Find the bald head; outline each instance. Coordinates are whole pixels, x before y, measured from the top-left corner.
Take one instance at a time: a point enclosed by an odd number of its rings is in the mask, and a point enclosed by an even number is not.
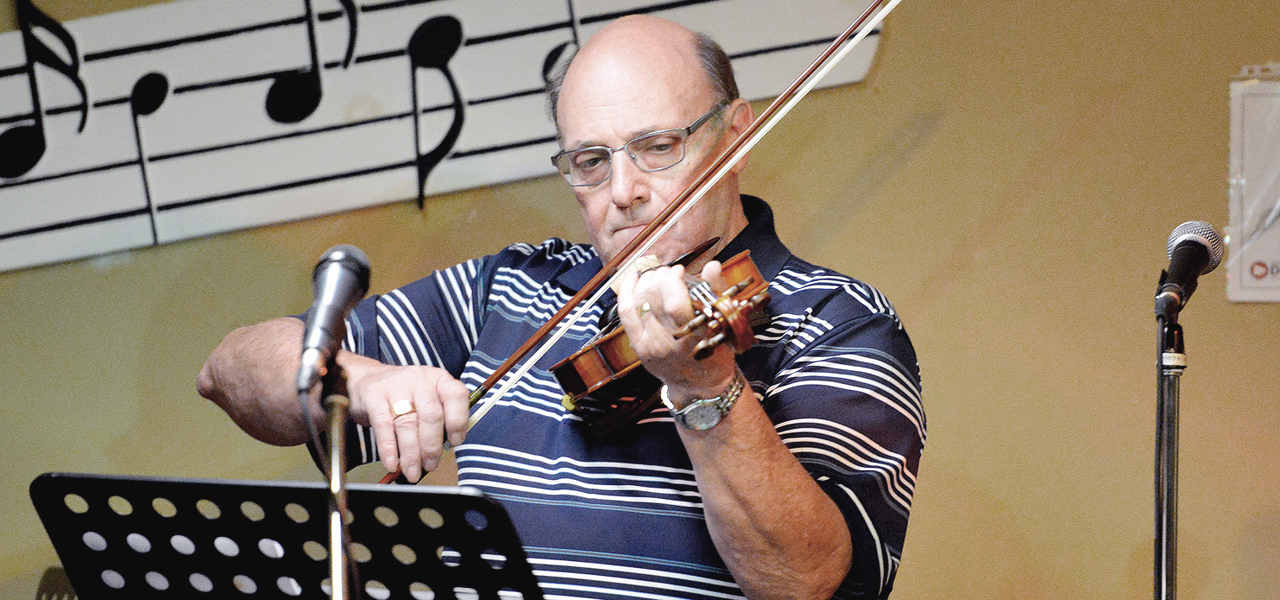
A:
[[[694,122],[700,125],[675,144],[654,142],[654,148],[681,152],[675,163],[659,169],[643,168],[632,153],[607,152],[608,176],[598,183],[572,187],[594,247],[607,262],[694,182],[752,123],[751,105],[738,98],[726,56],[714,43],[668,20],[647,16],[634,16],[616,20],[593,36],[570,62],[553,93],[558,138],[562,151],[618,149],[658,132],[688,130]],[[737,176],[747,163],[744,156],[650,250],[665,263],[709,239],[718,237],[726,245],[746,224],[737,189]],[[709,75],[712,71],[727,73],[727,78]]]
[[[693,84],[707,86],[716,101],[727,103],[740,97],[729,58],[722,48],[707,35],[691,31],[671,20],[645,15],[632,15],[613,21],[595,34],[574,57],[552,73],[548,82],[548,109],[559,131],[561,118],[560,99],[566,79],[586,90],[603,74],[635,80],[637,74],[652,74],[657,69],[677,69]],[[592,66],[601,67],[601,60],[608,67],[593,69],[586,68]]]

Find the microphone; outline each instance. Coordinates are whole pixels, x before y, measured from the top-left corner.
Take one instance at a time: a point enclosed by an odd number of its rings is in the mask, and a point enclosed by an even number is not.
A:
[[[369,287],[370,267],[367,256],[355,246],[343,244],[332,247],[323,254],[313,273],[313,286],[314,302],[307,314],[303,338],[301,361],[297,375],[297,389],[300,394],[308,391],[325,373],[328,362],[337,352],[346,332],[345,317],[365,295]]]
[[[1173,316],[1185,306],[1197,286],[1197,278],[1214,270],[1221,262],[1224,252],[1221,237],[1210,224],[1200,221],[1188,221],[1175,228],[1168,239],[1169,269],[1162,273],[1155,300],[1157,314]]]

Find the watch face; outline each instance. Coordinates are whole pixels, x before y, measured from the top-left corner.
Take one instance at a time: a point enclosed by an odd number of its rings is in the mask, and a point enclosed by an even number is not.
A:
[[[701,401],[687,407],[682,413],[685,427],[695,430],[704,430],[709,429],[719,423],[722,417],[722,414],[715,401]]]

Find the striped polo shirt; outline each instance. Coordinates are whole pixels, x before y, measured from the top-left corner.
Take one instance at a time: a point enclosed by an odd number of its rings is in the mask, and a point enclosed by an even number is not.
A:
[[[610,291],[488,412],[456,450],[459,484],[475,488],[498,500],[510,515],[547,599],[715,599],[744,597],[711,542],[693,470],[670,415],[659,405],[635,424],[599,442],[584,434],[580,419],[561,405],[563,391],[549,368],[584,345],[598,330],[599,316],[614,299]],[[775,235],[771,208],[758,198],[742,196],[749,224],[716,258],[721,261],[746,249],[769,283],[768,326],[757,330],[757,343],[736,360],[787,447],[841,509],[854,544],[854,565],[836,598],[887,597],[899,563],[926,429],[916,355],[897,314],[884,296],[870,285],[795,258]],[[552,238],[539,245],[515,244],[497,253],[442,270],[386,294],[364,299],[349,316],[346,349],[392,364],[443,367],[474,390],[602,267],[594,248]],[[379,459],[367,429],[352,438],[352,465]]]

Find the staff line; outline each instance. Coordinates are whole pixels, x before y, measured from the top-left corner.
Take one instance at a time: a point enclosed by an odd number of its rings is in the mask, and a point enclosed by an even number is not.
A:
[[[776,52],[780,52],[808,47],[819,46],[825,47],[831,44],[837,38],[833,37],[829,37],[793,43],[788,44],[745,51],[739,53],[731,54],[729,59],[747,58]],[[876,29],[868,32],[867,37],[880,35],[880,30]]]
[[[585,25],[614,20],[625,16],[647,14],[702,4],[717,2],[722,0],[677,0],[669,2],[654,4],[642,7],[637,7],[632,9],[599,14],[583,18],[580,23]]]
[[[416,167],[416,159],[340,173],[280,183],[205,197],[164,204],[156,207],[158,211],[168,211],[237,198],[312,185],[399,169]],[[543,144],[550,141],[554,141],[554,137],[544,137],[452,154],[449,159],[460,158]]]
[[[244,147],[281,140],[346,129],[351,129],[367,125],[412,117],[413,112],[402,112],[359,121],[338,124],[312,129],[284,133],[251,140],[245,140],[199,148],[147,156],[147,162],[156,162]],[[0,183],[0,189],[41,182],[117,168],[135,166],[139,164],[137,158],[129,161],[111,163],[39,177]],[[468,106],[483,104],[500,100],[541,93],[541,90],[527,90],[523,92],[469,102]],[[421,109],[420,114],[427,114],[452,109],[452,104],[441,104]],[[491,150],[482,148],[455,152],[450,156],[467,156],[494,152]],[[130,98],[125,97],[112,100],[95,103],[95,107],[128,103]],[[527,140],[506,145],[512,148],[531,145]],[[545,140],[554,140],[554,138],[536,138],[532,143],[540,143]],[[57,112],[71,112],[71,107],[57,109]],[[505,146],[493,146],[500,149]]]
[[[186,44],[210,41],[242,34],[304,23],[305,18],[300,16],[280,20],[261,23],[227,30],[210,32],[191,36],[108,50],[84,54],[85,63],[134,54],[155,51]]]
[[[8,188],[25,186],[70,177],[89,174],[126,167],[133,167],[138,165],[139,160],[135,158],[130,160],[104,164],[77,170],[6,182],[0,182],[0,190]]]
[[[144,208],[77,219],[72,221],[50,224],[28,229],[0,234],[0,241],[27,235],[32,235],[80,226],[150,214],[149,209]]]
[[[221,31],[217,31],[134,46],[129,46],[85,54],[84,61],[89,62],[132,54],[153,51],[188,44],[214,40],[241,34],[287,26],[304,24],[305,16],[299,16],[249,25]],[[372,12],[440,1],[441,0],[401,0],[359,7],[360,12]],[[343,11],[327,11],[318,15],[318,20],[323,21],[335,20],[343,16]],[[7,70],[0,70],[0,77],[8,75]],[[19,66],[18,72],[25,70]]]

